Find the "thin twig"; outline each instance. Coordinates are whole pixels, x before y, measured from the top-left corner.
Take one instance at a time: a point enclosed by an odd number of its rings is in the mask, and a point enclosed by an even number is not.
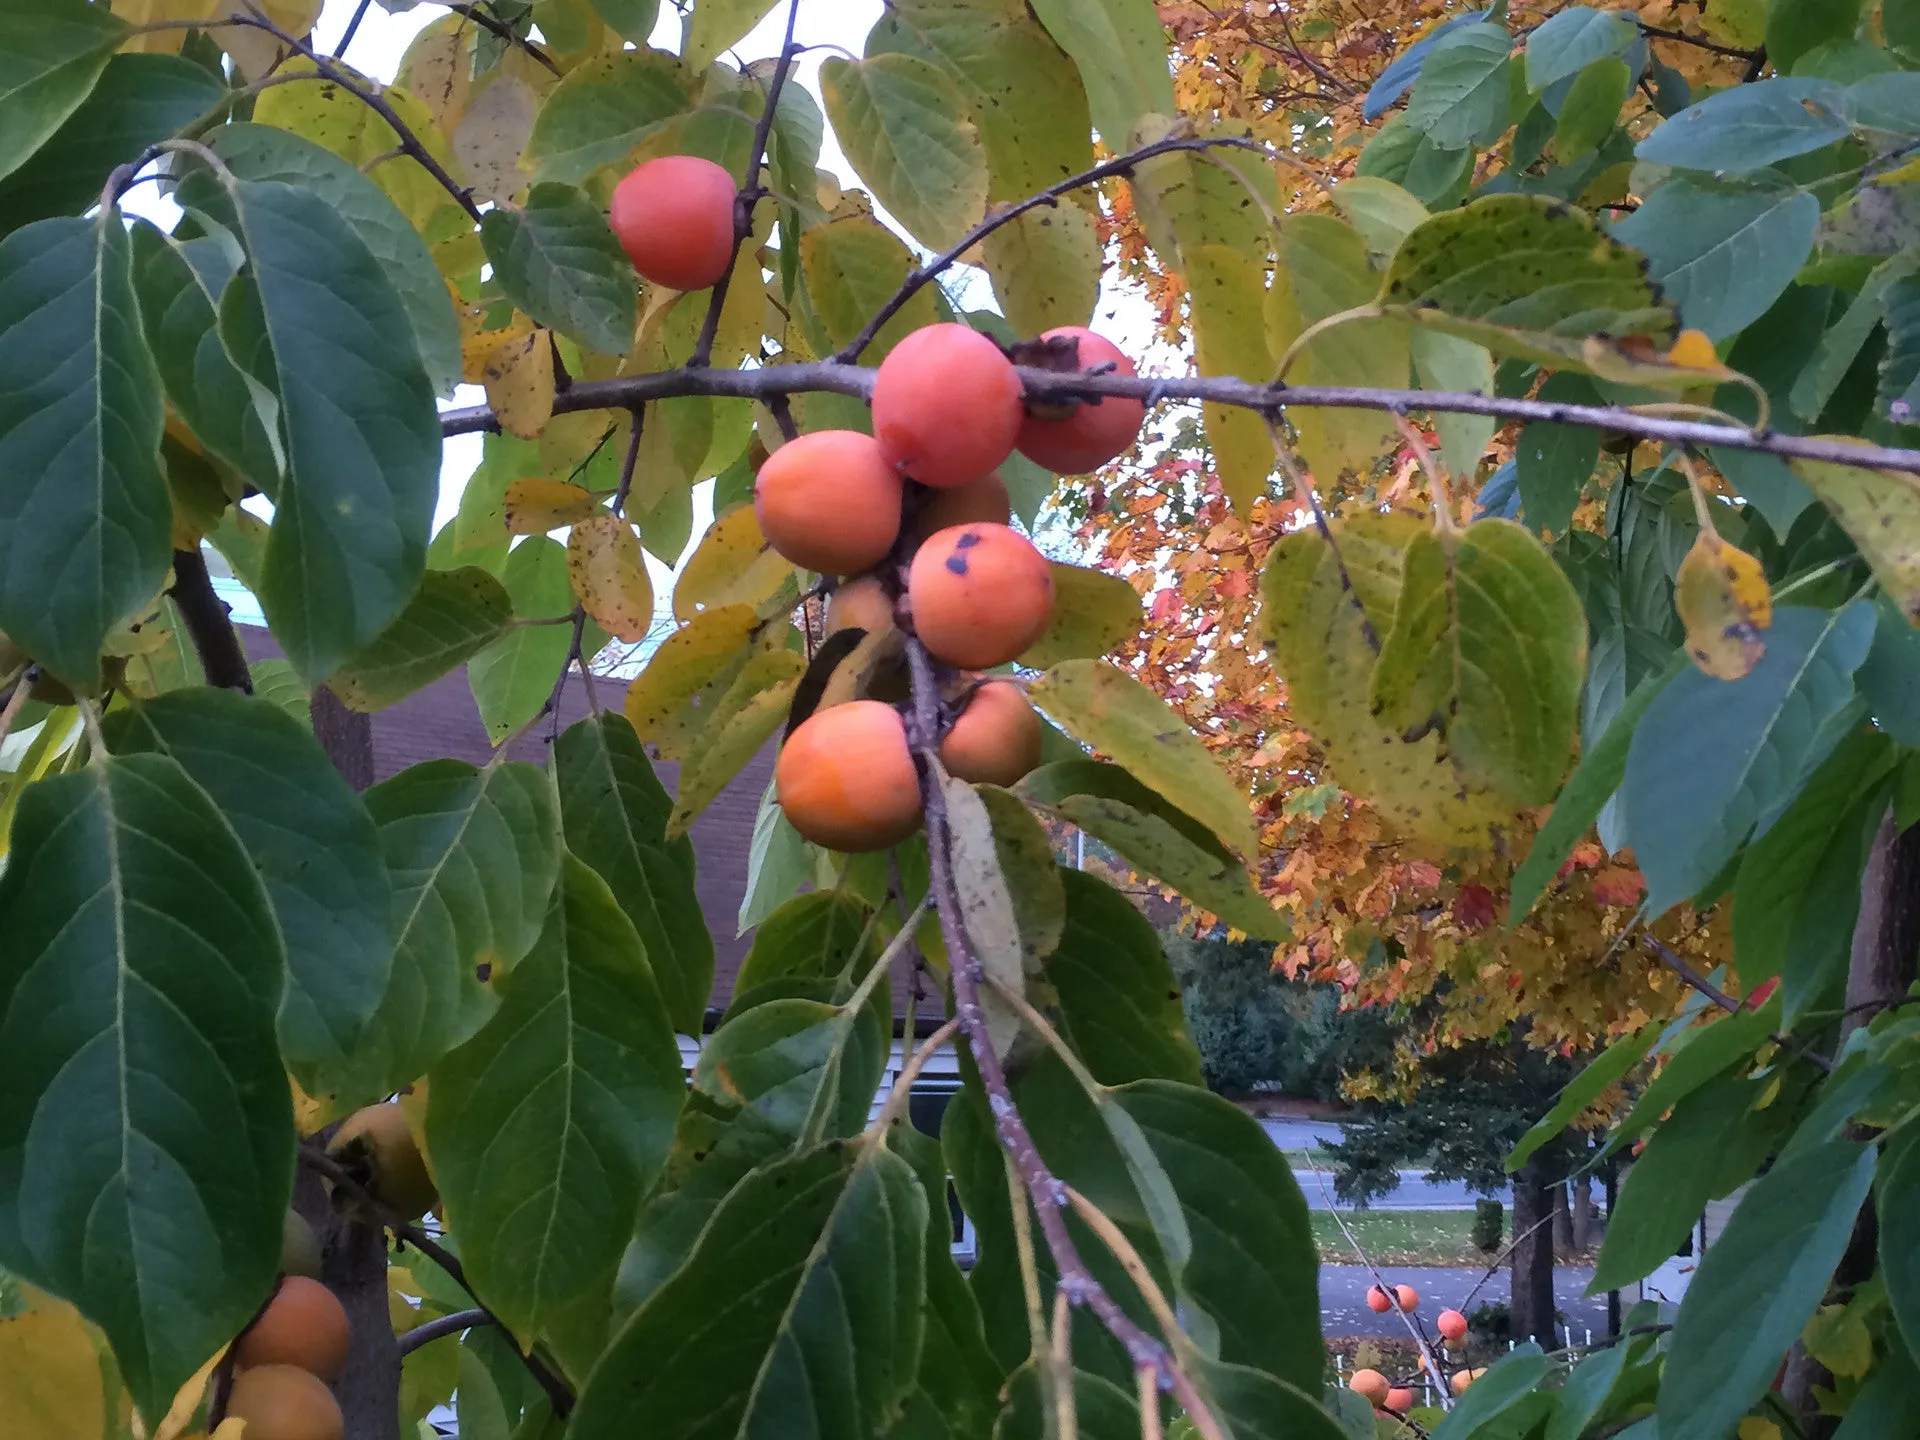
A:
[[[856,336],[832,358],[832,363],[852,365],[872,342],[882,327],[919,292],[990,234],[1029,211],[1042,206],[1056,206],[1064,195],[1111,177],[1130,175],[1137,164],[1160,155],[1182,152],[1201,152],[1214,148],[1238,148],[1269,155],[1269,148],[1244,137],[1217,136],[1213,137],[1171,137],[1150,143],[1061,181],[983,219],[946,250],[910,271],[892,297],[880,307]]]
[[[429,1320],[397,1337],[398,1353],[403,1357],[431,1341],[481,1326],[497,1323],[496,1318],[488,1310],[476,1308],[456,1312]]]
[[[4,743],[17,717],[28,699],[29,685],[27,674],[23,671],[15,680],[13,690],[4,707],[0,707],[0,744]]]
[[[759,179],[776,113],[777,103],[797,54],[794,37],[800,0],[789,0],[789,11],[782,47],[770,80],[763,110],[753,131],[743,184],[735,198],[733,251],[728,266],[711,289],[707,310],[694,348],[686,364],[699,370],[708,367],[732,276],[742,245],[752,234],[754,209],[764,192]]]
[[[1640,440],[1747,451],[1920,476],[1920,450],[1895,449],[1633,413],[1625,408],[1581,405],[1468,392],[1339,386],[1269,385],[1229,376],[1163,378],[1059,372],[1024,367],[1018,370],[1028,403],[1045,404],[1118,396],[1154,403],[1165,401],[1212,402],[1274,415],[1291,405],[1396,413],[1469,414],[1522,422],[1542,421],[1615,432]],[[683,369],[594,381],[581,380],[555,398],[554,414],[623,409],[649,400],[698,395],[766,400],[771,396],[821,392],[868,398],[875,371],[830,360],[748,369]],[[499,430],[491,408],[475,405],[441,412],[442,436]]]
[[[1752,62],[1761,51],[1724,45],[1705,38],[1655,26],[1642,22],[1638,22],[1642,35],[1689,45],[1718,55]]]
[[[1463,1313],[1483,1287],[1509,1258],[1514,1249],[1539,1230],[1551,1223],[1554,1216],[1550,1213],[1525,1231],[1519,1234],[1497,1252],[1480,1278],[1461,1301],[1454,1308]]]
[[[253,689],[249,665],[231,620],[230,609],[215,592],[203,553],[197,548],[176,550],[173,555],[173,582],[168,591],[192,641],[208,685],[251,694]]]
[[[630,432],[629,443],[624,456],[617,486],[611,501],[611,510],[617,515],[622,515],[633,481],[642,440],[645,414],[645,404],[637,404],[630,410]]]
[[[1041,1297],[1028,1196],[1012,1157],[1003,1150],[1002,1155],[1007,1185],[1017,1261],[1022,1281],[1025,1313],[1028,1321],[1030,1353],[1037,1368],[1045,1356],[1047,1337]]]
[[[485,12],[478,4],[449,3],[445,0],[433,0],[448,10],[467,19],[489,31],[499,38],[520,49],[536,62],[558,77],[563,73],[557,63],[543,50],[511,27]]]
[[[1176,1313],[1141,1256],[1116,1223],[1083,1194],[1069,1185],[1064,1187],[1069,1203],[1082,1220],[1114,1255],[1147,1304],[1170,1347],[1178,1343],[1182,1334]]]
[[[904,1063],[894,1085],[869,1129],[880,1134],[883,1144],[886,1135],[910,1093],[913,1084],[940,1048],[951,1041],[958,1029],[958,1021],[950,1019],[941,1026],[924,1042],[915,1049]]]
[[[352,1174],[326,1153],[302,1144],[298,1149],[298,1160],[337,1187],[348,1192],[356,1202],[373,1212],[396,1237],[437,1263],[455,1283],[472,1295],[473,1289],[459,1260],[418,1226],[373,1196]],[[548,1398],[554,1417],[565,1417],[574,1406],[574,1396],[567,1383],[530,1350],[523,1352],[514,1347],[522,1363]],[[483,1305],[479,1306],[488,1323],[499,1324],[498,1318]]]
[[[1139,1411],[1141,1431],[1141,1440],[1163,1440],[1159,1406],[1158,1382],[1156,1372],[1148,1367],[1140,1367],[1135,1370],[1137,1404]]]
[[[1691,966],[1677,952],[1647,933],[1642,938],[1659,959],[1687,985],[1729,1014],[1738,1014],[1747,1008],[1746,1004],[1729,996]],[[1773,1032],[1771,1038],[1784,1049],[1830,1076],[1834,1068],[1831,1060],[1809,1049],[1807,1045],[1779,1032]]]
[[[1057,1440],[1077,1440],[1077,1419],[1071,1349],[1071,1304],[1066,1290],[1063,1286],[1055,1291],[1049,1361],[1053,1378],[1055,1429]]]
[[[358,29],[370,9],[372,0],[360,0],[347,25],[333,54],[335,60],[341,59],[355,37]]]
[[[1451,1410],[1452,1402],[1448,1384],[1431,1340],[1399,1304],[1396,1289],[1388,1285],[1385,1277],[1367,1254],[1334,1205],[1334,1198],[1328,1190],[1324,1176],[1316,1172],[1327,1210],[1363,1265],[1374,1277],[1377,1286],[1390,1303],[1413,1339],[1423,1364],[1434,1380],[1441,1408]]]

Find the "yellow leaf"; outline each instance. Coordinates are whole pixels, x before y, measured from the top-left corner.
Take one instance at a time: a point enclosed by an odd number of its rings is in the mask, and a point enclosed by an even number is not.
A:
[[[1711,339],[1698,329],[1684,329],[1667,352],[1666,359],[1670,364],[1697,369],[1719,369],[1719,357]]]
[[[628,689],[625,714],[641,739],[656,745],[664,757],[676,760],[686,753],[718,699],[752,654],[771,646],[768,640],[756,640],[757,615],[750,605],[732,605],[706,610],[667,639]]]
[[[653,587],[642,559],[638,537],[628,521],[605,510],[576,523],[568,540],[568,569],[573,590],[590,617],[615,638],[631,643],[646,638],[653,616]]]
[[[1854,542],[1890,598],[1897,603],[1910,622],[1920,623],[1920,480],[1902,473],[1798,459],[1788,462]]]
[[[403,58],[397,81],[408,89],[432,117],[435,126],[446,134],[453,134],[466,110],[472,89],[472,41],[475,27],[464,16],[448,15],[425,28],[409,46]]]
[[[675,616],[688,621],[704,610],[739,604],[757,607],[774,596],[794,571],[793,565],[771,549],[759,526],[753,505],[740,505],[714,522],[688,561],[676,585],[673,598]]]
[[[510,482],[505,491],[505,523],[510,533],[521,535],[541,534],[588,519],[601,507],[599,500],[589,491],[568,482],[544,478],[524,478]]]
[[[178,1440],[198,1410],[214,1371],[227,1348],[222,1345],[178,1391],[166,1414],[159,1423],[153,1435],[153,1440]]]
[[[290,52],[288,47],[271,34],[256,28],[240,26],[220,26],[209,32],[220,46],[233,60],[245,79],[251,81],[261,79]],[[320,13],[322,0],[249,0],[286,33],[297,38],[308,36]],[[228,1],[214,8],[216,13],[225,16],[249,14],[249,6]]]
[[[538,328],[523,336],[513,336],[492,348],[481,373],[487,397],[504,431],[521,439],[535,439],[551,417],[555,392],[554,364],[550,333]]]
[[[147,25],[201,20],[210,17],[218,0],[118,0],[112,7],[114,14],[136,30]],[[125,52],[178,54],[189,31],[182,28],[130,34],[120,47]]]
[[[497,71],[492,81],[471,98],[452,138],[452,149],[468,173],[476,200],[507,201],[527,185],[529,178],[519,164],[540,106],[533,88],[519,77]]]
[[[1737,1432],[1738,1440],[1783,1440],[1782,1432],[1779,1426],[1770,1420],[1755,1416],[1749,1416],[1741,1420]]]
[[[1747,674],[1766,652],[1762,634],[1771,624],[1771,593],[1760,561],[1708,531],[1701,531],[1681,563],[1675,580],[1675,605],[1686,631],[1688,653],[1698,668],[1715,679],[1736,680]]]
[[[524,315],[514,312],[510,324],[501,328],[484,328],[490,307],[479,304],[457,306],[457,314],[461,335],[463,380],[472,384],[481,384],[485,381],[487,364],[494,350],[512,338],[523,338],[533,333],[535,327]]]
[[[1259,258],[1219,245],[1195,244],[1184,247],[1185,278],[1191,299],[1197,362],[1202,376],[1233,375],[1256,382],[1268,379],[1270,366],[1260,308],[1264,292],[1264,267]],[[1254,500],[1265,494],[1273,465],[1272,444],[1265,423],[1258,415],[1236,406],[1204,405],[1203,418],[1224,491],[1238,513],[1245,515]]]
[[[680,772],[675,805],[667,824],[669,838],[682,834],[694,818],[711,802],[770,739],[788,713],[806,663],[799,654],[782,648],[762,651],[747,663],[704,723],[697,748],[690,753]]]
[[[0,1435],[38,1440],[100,1440],[106,1425],[104,1385],[94,1340],[75,1308],[48,1296],[40,1306],[14,1318],[0,1320]]]

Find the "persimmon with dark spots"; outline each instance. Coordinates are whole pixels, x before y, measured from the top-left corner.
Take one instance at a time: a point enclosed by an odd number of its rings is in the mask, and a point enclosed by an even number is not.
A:
[[[877,576],[869,574],[846,581],[835,588],[828,600],[825,623],[826,633],[830,635],[849,628],[858,628],[871,634],[893,628],[895,624],[894,603]]]
[[[329,1143],[328,1154],[364,1183],[374,1198],[409,1220],[433,1208],[439,1198],[426,1162],[399,1103],[391,1101],[363,1108],[348,1117]]]
[[[609,224],[637,271],[647,280],[673,290],[688,291],[710,288],[730,269],[734,255],[736,181],[722,166],[701,157],[673,154],[647,160],[617,183],[610,201]]]
[[[754,485],[754,506],[762,532],[776,553],[804,568],[830,575],[866,571],[886,557],[899,535],[904,484],[872,437],[852,430],[827,430],[801,435],[773,452],[761,467]]]
[[[325,1382],[307,1371],[292,1365],[272,1364],[242,1370],[234,1379],[227,1402],[226,1417],[244,1421],[245,1440],[343,1440],[344,1418],[338,1404]]]
[[[1029,541],[1005,525],[978,523],[938,531],[918,549],[909,570],[908,595],[915,631],[930,652],[951,664],[968,669],[988,669],[1011,661],[1032,646],[1049,627],[1054,595],[1051,566]]]
[[[1059,418],[1027,413],[1020,428],[1017,447],[1023,455],[1057,474],[1088,474],[1131,448],[1145,419],[1145,404],[1139,400],[1110,396],[1081,402]],[[1084,370],[1111,364],[1113,373],[1126,376],[1137,374],[1135,364],[1112,342],[1084,327],[1062,327],[1045,332],[1041,339],[1072,339],[1078,343],[1078,368]]]
[[[775,773],[776,799],[790,824],[804,838],[829,849],[852,853],[880,850],[904,840],[920,827],[922,809],[918,778],[899,711],[876,700],[857,700],[817,711],[792,731],[779,752]]]
[[[983,479],[1012,452],[1022,424],[1021,384],[1014,366],[993,340],[961,323],[943,323],[924,327],[905,336],[879,364],[872,394],[873,431],[890,463],[907,476],[931,487],[961,486]]]
[[[922,491],[925,499],[914,515],[911,530],[915,538],[922,539],[944,529],[971,523],[1009,524],[1011,519],[1010,499],[1004,483],[997,472],[964,485]]]
[[[940,744],[940,757],[949,773],[968,782],[1012,786],[1039,765],[1041,756],[1041,721],[1018,686],[1003,680],[988,680],[973,691]]]
[[[266,1365],[294,1365],[330,1382],[337,1378],[346,1361],[350,1340],[350,1327],[345,1308],[326,1286],[305,1276],[285,1276],[267,1306],[234,1345],[235,1364],[244,1368]]]

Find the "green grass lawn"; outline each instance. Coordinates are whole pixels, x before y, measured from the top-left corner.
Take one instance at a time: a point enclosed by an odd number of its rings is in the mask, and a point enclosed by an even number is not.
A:
[[[1489,1259],[1472,1245],[1469,1238],[1474,1218],[1474,1211],[1428,1210],[1374,1210],[1342,1213],[1347,1226],[1375,1264],[1468,1266],[1485,1265]],[[1310,1211],[1314,1234],[1325,1264],[1356,1264],[1358,1260],[1331,1212]]]

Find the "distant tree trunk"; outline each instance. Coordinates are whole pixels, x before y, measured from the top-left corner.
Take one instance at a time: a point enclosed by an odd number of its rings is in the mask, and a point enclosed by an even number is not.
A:
[[[1549,1190],[1553,1216],[1551,1228],[1555,1258],[1558,1262],[1565,1263],[1573,1259],[1576,1251],[1573,1235],[1573,1222],[1568,1196],[1568,1185],[1562,1181],[1555,1181]]]
[[[1594,1244],[1594,1212],[1591,1173],[1583,1172],[1572,1181],[1571,1224],[1571,1249],[1577,1255],[1586,1255],[1592,1251]]]
[[[309,709],[316,737],[338,770],[356,790],[365,790],[373,784],[375,776],[370,716],[350,710],[325,686],[313,690]]]
[[[1920,948],[1920,826],[1898,831],[1891,808],[1876,835],[1862,879],[1862,902],[1853,936],[1846,992],[1847,1015],[1839,1032],[1842,1043],[1851,1031],[1870,1022],[1879,1009],[1901,997],[1916,976],[1916,950]],[[1838,1428],[1838,1418],[1820,1413],[1815,1396],[1816,1387],[1832,1387],[1835,1378],[1797,1342],[1791,1347],[1781,1388],[1783,1400],[1801,1415],[1800,1432],[1809,1440],[1824,1440]],[[1852,1285],[1864,1281],[1873,1271],[1879,1224],[1871,1196],[1857,1217],[1852,1240],[1835,1273],[1835,1284]]]
[[[1538,1157],[1529,1161],[1516,1176],[1513,1191],[1513,1245],[1510,1259],[1511,1271],[1510,1316],[1514,1339],[1536,1339],[1550,1348],[1555,1342],[1554,1264],[1551,1185],[1546,1165]]]

